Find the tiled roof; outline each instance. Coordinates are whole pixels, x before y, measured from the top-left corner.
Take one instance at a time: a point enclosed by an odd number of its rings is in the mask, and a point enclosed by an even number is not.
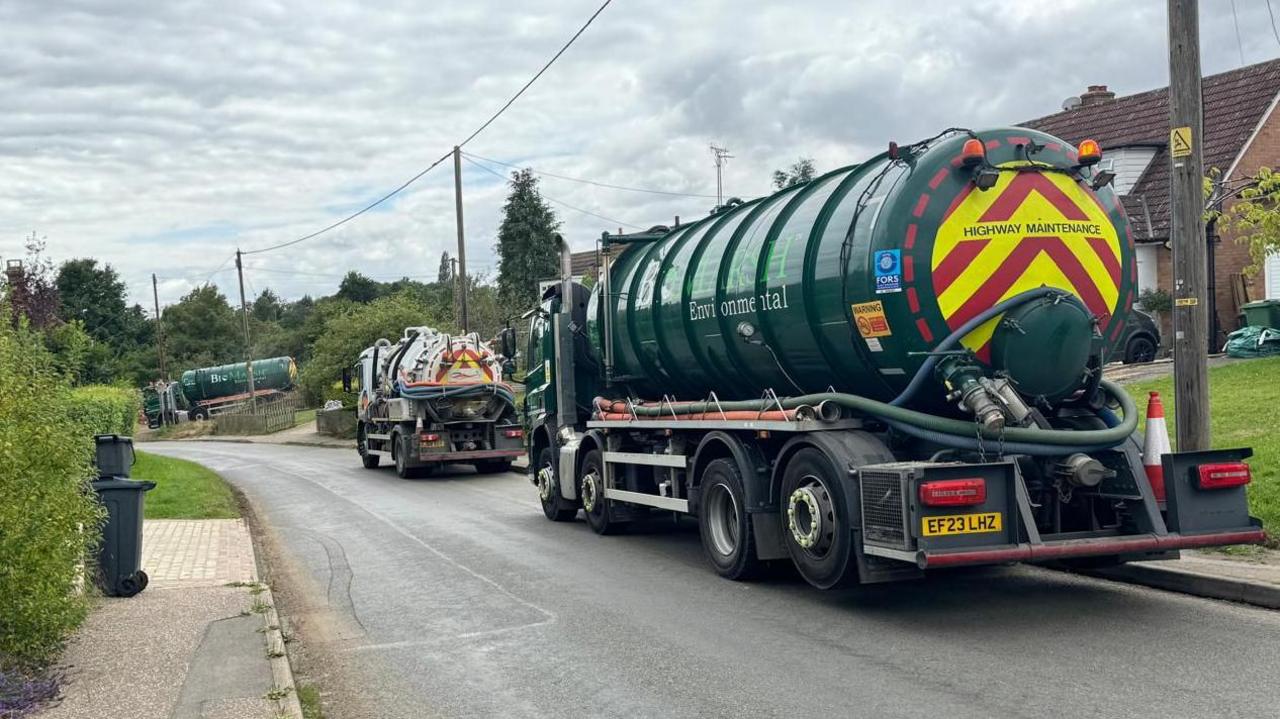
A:
[[[1138,240],[1167,238],[1169,230],[1169,158],[1167,148],[1169,129],[1168,88],[1161,88],[1057,113],[1018,124],[1048,133],[1074,144],[1088,137],[1099,141],[1104,151],[1133,145],[1153,145],[1159,148],[1146,171],[1123,201]],[[1215,167],[1225,172],[1239,153],[1280,90],[1280,60],[1273,60],[1202,78],[1204,108],[1202,152],[1206,171]],[[1151,218],[1150,227],[1146,227],[1145,214],[1140,197],[1144,199]]]

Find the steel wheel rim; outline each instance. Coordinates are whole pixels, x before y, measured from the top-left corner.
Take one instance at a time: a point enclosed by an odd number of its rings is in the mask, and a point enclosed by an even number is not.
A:
[[[554,473],[553,466],[549,463],[540,468],[537,474],[537,486],[539,491],[539,495],[542,501],[546,502],[551,500],[553,483],[552,480]]]
[[[584,510],[589,513],[594,512],[598,503],[599,497],[599,489],[597,485],[597,476],[593,467],[592,470],[583,476],[582,485],[582,501]]]
[[[732,556],[737,550],[739,539],[738,533],[739,525],[739,512],[736,500],[726,486],[718,484],[712,487],[707,499],[708,525],[714,549],[722,556]]]
[[[831,551],[838,529],[831,493],[821,478],[814,475],[806,475],[788,499],[786,523],[793,542],[802,551],[816,558],[824,558]]]

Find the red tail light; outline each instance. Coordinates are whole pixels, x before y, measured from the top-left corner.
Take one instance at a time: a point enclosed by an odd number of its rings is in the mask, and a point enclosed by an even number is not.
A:
[[[978,478],[924,482],[919,487],[919,498],[922,505],[934,507],[965,506],[983,504],[986,500],[985,480]]]
[[[1219,463],[1199,465],[1198,470],[1199,488],[1204,490],[1230,488],[1249,484],[1251,480],[1251,472],[1248,464],[1241,462]]]
[[[523,429],[508,429],[504,431],[505,437],[512,438],[518,438],[523,437]]]
[[[440,440],[440,435],[436,433],[424,433],[420,435],[420,441],[425,442],[434,442]]]

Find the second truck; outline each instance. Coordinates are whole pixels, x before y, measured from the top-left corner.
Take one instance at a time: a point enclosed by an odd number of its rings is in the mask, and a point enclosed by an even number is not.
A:
[[[502,379],[502,364],[499,357],[475,334],[451,335],[424,326],[407,328],[397,342],[381,339],[363,351],[354,367],[344,374],[344,388],[357,394],[357,447],[365,468],[377,468],[384,457],[394,465],[398,475],[405,478],[426,475],[448,464],[472,464],[479,473],[505,472],[523,452],[523,429],[516,415],[514,392]]]

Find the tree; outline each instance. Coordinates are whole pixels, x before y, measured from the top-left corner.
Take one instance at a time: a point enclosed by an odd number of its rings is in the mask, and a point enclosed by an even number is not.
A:
[[[280,319],[283,308],[279,297],[269,288],[265,288],[253,302],[251,306],[251,317],[261,322],[276,322]]]
[[[243,358],[240,326],[236,316],[223,294],[214,285],[206,284],[191,291],[177,303],[166,308],[163,313],[163,320],[166,331],[166,345],[170,351],[172,372],[176,377],[182,370],[232,362]]]
[[[59,322],[58,312],[59,304],[57,287],[53,279],[53,263],[43,255],[47,242],[33,231],[25,240],[26,260],[13,268],[6,267],[4,296],[10,308],[12,322],[16,325],[20,319],[26,319],[32,328],[43,329]]]
[[[121,346],[126,322],[127,287],[109,263],[100,265],[95,258],[79,258],[62,263],[55,280],[59,296],[59,316],[65,322],[80,321],[89,336],[98,342]],[[121,349],[133,349],[129,346]]]
[[[353,270],[348,272],[340,284],[336,296],[356,303],[368,303],[380,297],[380,286],[378,282]]]
[[[496,250],[500,258],[498,284],[502,301],[511,309],[527,307],[536,302],[538,281],[558,277],[560,247],[557,232],[561,226],[550,206],[542,199],[537,186],[537,179],[529,169],[513,171],[509,185],[510,191],[503,209],[503,218],[499,229]]]
[[[447,320],[436,313],[434,309],[419,304],[410,292],[402,292],[380,298],[370,303],[348,305],[341,311],[327,318],[322,331],[315,341],[310,358],[300,374],[300,383],[311,401],[317,403],[342,396],[337,386],[343,368],[352,366],[361,352],[380,338],[394,340],[400,337],[406,327],[424,325],[441,328]]]
[[[772,176],[773,185],[780,190],[804,182],[812,180],[816,173],[814,162],[812,158],[801,157],[789,167],[782,170],[775,170]]]
[[[448,251],[442,252],[439,265],[437,282],[441,284],[447,284],[453,282],[453,274],[452,261]]]
[[[1247,244],[1252,262],[1245,272],[1252,274],[1259,272],[1268,257],[1280,251],[1280,175],[1263,166],[1249,184],[1238,190],[1238,199],[1223,210],[1216,209],[1222,202],[1214,198],[1215,189],[1220,189],[1222,184],[1216,183],[1217,173],[1212,171],[1206,181],[1206,193],[1210,208],[1205,219],[1218,219],[1221,230],[1237,232],[1237,241]]]

